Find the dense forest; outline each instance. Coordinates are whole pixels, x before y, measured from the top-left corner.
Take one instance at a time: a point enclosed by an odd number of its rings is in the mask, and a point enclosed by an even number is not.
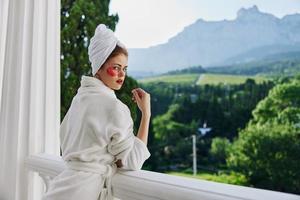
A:
[[[164,172],[173,171],[189,171],[192,167],[192,145],[191,134],[197,134],[197,129],[205,123],[213,129],[204,136],[199,134],[197,141],[198,168],[205,170],[216,172],[224,171],[228,173],[234,172],[245,176],[245,185],[282,191],[288,192],[299,193],[300,185],[300,173],[297,167],[300,163],[299,157],[300,149],[300,77],[296,78],[284,78],[275,82],[270,81],[259,84],[250,79],[239,85],[214,85],[193,86],[168,84],[160,83],[140,86],[151,93],[152,99],[152,111],[153,115],[150,129],[151,137],[149,147],[152,154],[151,158],[146,162],[145,169]]]
[[[202,138],[198,137],[199,158],[199,163],[210,166],[211,160],[208,154],[210,149],[212,138],[219,137],[226,138],[231,141],[238,135],[238,130],[243,129],[251,118],[251,113],[258,102],[267,96],[269,90],[274,86],[274,82],[265,82],[262,84],[256,84],[253,80],[249,79],[243,84],[239,85],[206,85],[202,86],[172,85],[164,83],[150,84],[145,84],[139,85],[151,94],[152,120],[150,132],[153,136],[150,141],[150,147],[155,155],[148,161],[146,166],[152,170],[159,171],[174,169],[184,169],[190,167],[192,162],[191,152],[191,135],[197,133],[197,129],[205,123],[213,129],[209,133]]]

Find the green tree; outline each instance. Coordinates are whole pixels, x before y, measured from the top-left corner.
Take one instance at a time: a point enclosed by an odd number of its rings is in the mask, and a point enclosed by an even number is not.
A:
[[[70,106],[72,98],[76,94],[77,90],[80,85],[80,80],[82,75],[91,75],[91,69],[88,57],[87,47],[88,48],[90,38],[94,35],[94,32],[98,24],[102,23],[107,25],[110,29],[115,30],[116,23],[118,22],[118,15],[109,15],[109,6],[110,0],[92,0],[88,1],[82,0],[62,0],[61,3],[61,120],[62,120]],[[137,82],[128,76],[121,90],[115,93],[121,100],[129,106],[134,119],[135,119],[136,108],[130,100],[131,98],[131,89],[137,86]]]
[[[216,137],[212,139],[211,147],[209,152],[211,157],[213,158],[211,159],[217,163],[222,164],[226,163],[226,159],[229,152],[229,149],[231,145],[230,141],[226,138],[224,138]]]
[[[300,189],[300,173],[299,169],[300,161],[300,103],[300,81],[296,79],[290,82],[278,85],[271,90],[267,98],[261,101],[253,112],[254,119],[249,122],[247,127],[239,133],[238,139],[234,142],[227,160],[228,166],[236,170],[245,174],[250,183],[256,187],[264,188],[288,192],[299,193]]]
[[[155,160],[152,160],[152,169],[159,170],[159,171],[172,169],[172,170],[180,168],[186,168],[191,166],[191,156],[192,151],[191,146],[191,140],[190,136],[196,131],[196,122],[194,121],[188,124],[185,124],[174,121],[174,113],[179,109],[179,105],[173,103],[170,107],[167,113],[157,116],[153,120],[153,125],[154,141],[152,145]]]
[[[62,120],[69,107],[72,99],[80,85],[80,80],[82,75],[91,75],[91,69],[88,57],[87,49],[90,39],[93,35],[94,31],[98,24],[103,23],[110,27],[113,31],[118,20],[118,15],[109,15],[109,4],[110,0],[99,1],[99,0],[86,1],[82,0],[62,0],[61,3],[61,118]]]

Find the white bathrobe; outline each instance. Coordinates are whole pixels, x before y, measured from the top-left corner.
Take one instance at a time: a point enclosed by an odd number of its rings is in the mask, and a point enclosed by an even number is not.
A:
[[[48,190],[42,200],[109,200],[114,199],[111,186],[111,179],[117,168],[114,162],[120,159],[123,165],[122,169],[133,170],[140,170],[145,160],[149,158],[150,154],[145,144],[133,134],[133,121],[131,117],[129,108],[118,99],[113,90],[108,87],[101,81],[93,77],[83,76],[81,80],[81,85],[60,127],[60,132],[62,156],[68,168],[51,180]]]

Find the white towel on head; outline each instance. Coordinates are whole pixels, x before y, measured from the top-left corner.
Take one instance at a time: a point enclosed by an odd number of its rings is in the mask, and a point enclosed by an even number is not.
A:
[[[95,75],[99,69],[105,62],[116,46],[117,45],[123,48],[126,48],[115,36],[112,30],[108,28],[103,24],[99,24],[96,29],[95,32],[94,36],[91,38],[90,43],[88,49],[89,60],[90,60],[92,67],[92,74]]]

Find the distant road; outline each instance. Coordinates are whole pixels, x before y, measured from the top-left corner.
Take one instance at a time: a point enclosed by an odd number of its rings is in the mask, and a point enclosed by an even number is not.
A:
[[[201,82],[201,78],[202,80],[204,76],[202,75],[204,74],[200,74],[196,82],[196,85],[200,85]]]

